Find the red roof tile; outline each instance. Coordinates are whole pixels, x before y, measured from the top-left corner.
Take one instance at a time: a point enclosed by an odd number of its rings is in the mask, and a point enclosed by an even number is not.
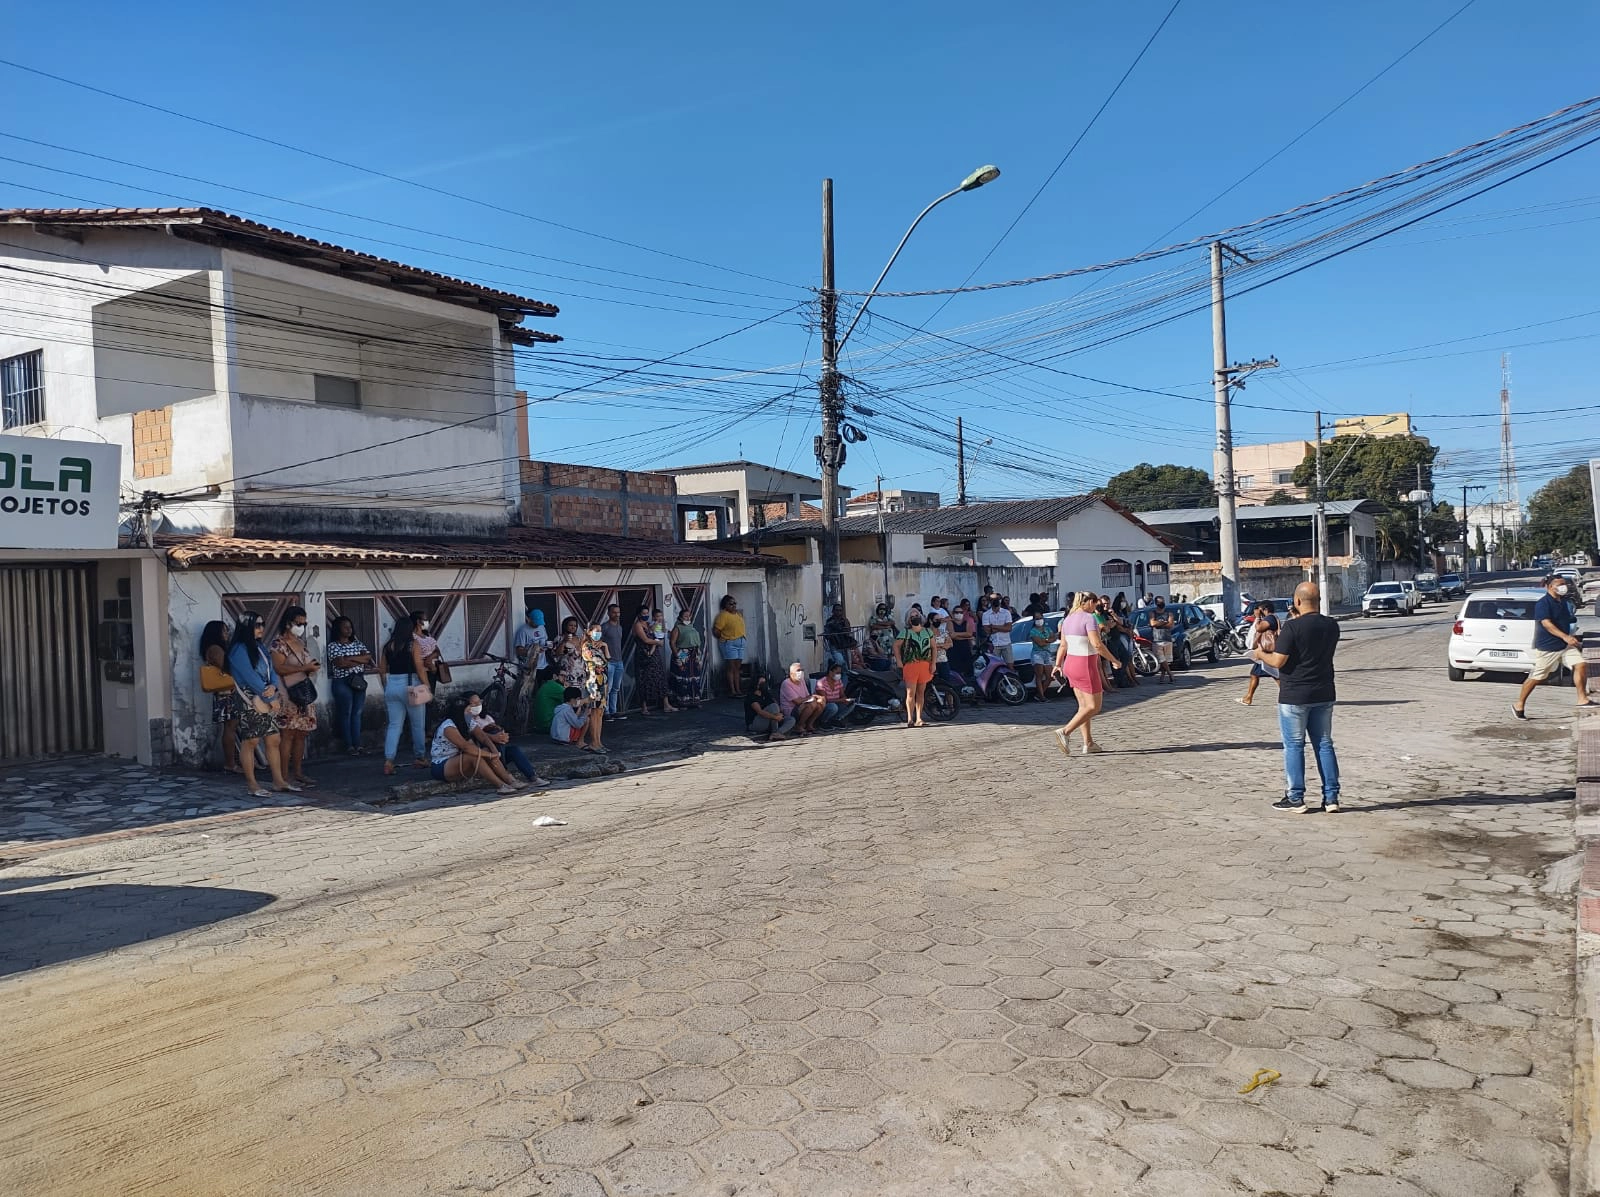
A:
[[[565,567],[667,565],[719,568],[762,568],[770,564],[782,564],[782,559],[709,547],[699,543],[679,543],[536,528],[513,528],[503,537],[491,540],[457,539],[403,539],[324,537],[296,540],[241,538],[214,534],[157,536],[157,542],[179,568],[289,564],[413,566],[547,566]]]

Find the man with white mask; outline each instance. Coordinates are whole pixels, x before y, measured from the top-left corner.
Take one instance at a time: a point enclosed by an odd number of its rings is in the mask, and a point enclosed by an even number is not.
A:
[[[1526,719],[1525,706],[1534,688],[1563,666],[1572,669],[1577,695],[1577,705],[1581,707],[1600,705],[1589,700],[1587,693],[1587,668],[1582,651],[1582,639],[1575,631],[1574,612],[1567,599],[1571,585],[1565,577],[1551,574],[1542,581],[1546,592],[1534,606],[1534,665],[1523,684],[1512,711],[1518,719]]]

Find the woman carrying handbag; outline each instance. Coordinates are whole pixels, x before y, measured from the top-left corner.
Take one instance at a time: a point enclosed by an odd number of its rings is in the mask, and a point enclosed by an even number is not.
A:
[[[305,608],[291,605],[283,614],[278,632],[269,648],[273,667],[281,679],[284,697],[278,717],[283,774],[302,788],[313,787],[317,784],[305,775],[304,760],[308,737],[317,728],[316,705],[319,696],[314,678],[322,668],[321,661],[307,648],[308,622]]]
[[[387,718],[383,773],[391,776],[395,771],[395,760],[403,725],[410,727],[415,767],[429,768],[429,746],[425,730],[426,709],[432,698],[431,689],[425,684],[426,668],[421,646],[416,640],[416,628],[424,622],[420,612],[412,612],[407,618],[397,621],[379,656],[378,669],[384,693]]]
[[[236,684],[239,703],[239,760],[250,796],[261,798],[270,797],[270,792],[257,786],[255,775],[255,751],[257,743],[263,740],[275,791],[299,792],[300,788],[285,779],[281,763],[278,726],[275,715],[281,700],[280,681],[262,644],[266,628],[259,614],[245,611],[235,626],[227,657],[228,669]]]

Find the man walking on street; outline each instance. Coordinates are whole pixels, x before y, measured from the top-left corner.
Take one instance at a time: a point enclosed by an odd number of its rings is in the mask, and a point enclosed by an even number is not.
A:
[[[1307,581],[1296,586],[1292,607],[1297,616],[1284,624],[1276,637],[1275,651],[1259,646],[1251,653],[1252,659],[1280,670],[1279,719],[1285,761],[1286,795],[1271,807],[1278,811],[1303,812],[1319,809],[1305,805],[1305,742],[1309,735],[1315,752],[1322,789],[1321,811],[1332,814],[1340,810],[1339,768],[1332,735],[1333,712],[1335,701],[1334,659],[1341,633],[1338,622],[1320,614],[1320,595],[1316,583]]]
[[[607,607],[607,619],[599,629],[608,654],[606,665],[606,691],[604,717],[616,720],[626,719],[626,715],[621,713],[620,699],[625,672],[625,664],[623,655],[624,631],[621,620],[621,609],[619,604],[612,603]]]
[[[1598,705],[1589,700],[1587,694],[1587,666],[1583,658],[1581,637],[1576,634],[1573,612],[1567,601],[1570,585],[1567,579],[1558,575],[1549,575],[1544,580],[1545,595],[1538,600],[1534,610],[1534,666],[1523,684],[1512,710],[1518,719],[1527,719],[1524,707],[1534,688],[1562,666],[1572,669],[1579,707]]]

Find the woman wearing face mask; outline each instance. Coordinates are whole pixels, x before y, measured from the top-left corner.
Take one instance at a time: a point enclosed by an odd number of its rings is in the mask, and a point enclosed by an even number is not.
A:
[[[606,646],[600,622],[589,624],[578,654],[583,673],[578,686],[587,704],[588,720],[588,744],[579,743],[587,752],[605,752],[601,737],[607,693],[609,653]]]
[[[948,651],[948,668],[970,681],[973,677],[973,654],[978,624],[967,600],[963,599],[952,615],[950,626],[951,645]]]
[[[258,742],[263,741],[275,791],[299,792],[299,788],[286,780],[282,770],[278,726],[275,714],[281,699],[281,682],[263,645],[265,626],[259,614],[245,611],[235,626],[227,657],[228,671],[236,683],[239,702],[240,763],[249,795],[259,798],[270,797],[270,792],[257,786],[255,774],[255,750]]]
[[[1051,677],[1055,655],[1054,650],[1055,638],[1050,631],[1044,614],[1040,609],[1030,620],[1028,633],[1031,653],[1030,658],[1035,689],[1035,701],[1042,702],[1047,700],[1047,685]]]
[[[928,621],[933,637],[934,661],[934,675],[949,683],[951,668],[949,661],[949,653],[954,643],[947,616],[935,610]]]
[[[821,695],[810,694],[805,670],[798,661],[790,665],[787,677],[780,688],[779,705],[781,716],[794,720],[794,735],[807,736],[814,734],[817,724],[824,714],[827,702]]]
[[[362,724],[366,695],[365,670],[374,664],[371,649],[356,637],[351,619],[341,617],[335,620],[327,651],[336,713],[336,725],[350,755],[361,754]]]
[[[302,787],[314,787],[316,783],[304,775],[304,758],[308,736],[317,728],[315,686],[321,663],[305,643],[309,630],[305,608],[291,605],[285,612],[280,622],[278,633],[269,646],[273,667],[280,677],[285,698],[278,716],[282,770],[287,778]],[[305,687],[301,697],[311,697],[309,702],[296,702],[297,688]]]
[[[549,651],[556,678],[560,681],[563,689],[569,686],[583,687],[585,676],[582,649],[585,637],[577,617],[570,616],[562,621],[560,639],[553,644]]]
[[[933,677],[932,634],[924,627],[920,611],[913,609],[909,616],[906,629],[894,641],[895,660],[901,671],[906,688],[906,705],[907,727],[926,727],[923,716],[926,685]]]
[[[697,706],[701,696],[703,683],[701,650],[703,638],[693,622],[688,607],[680,607],[677,621],[670,633],[670,648],[672,660],[672,688],[680,707]]]
[[[395,771],[395,760],[403,727],[409,726],[416,767],[428,767],[427,740],[425,729],[426,704],[410,704],[408,688],[419,685],[427,675],[421,648],[416,639],[416,628],[425,622],[420,612],[413,612],[405,619],[395,621],[390,637],[379,654],[378,671],[383,688],[387,718],[383,773],[391,776]]]
[[[507,772],[514,767],[531,784],[542,786],[548,784],[547,780],[539,776],[524,752],[511,741],[510,735],[485,713],[480,694],[473,693],[466,696],[464,709],[470,734],[476,743],[497,755]]]
[[[422,656],[425,673],[424,679],[437,694],[440,683],[449,680],[442,676],[443,662],[438,640],[431,633],[431,621],[420,612],[413,612],[412,616],[414,621],[413,635]]]
[[[843,676],[843,666],[835,661],[830,664],[824,677],[817,681],[816,693],[824,699],[825,704],[821,720],[822,726],[841,726],[855,701],[846,697]]]
[[[867,668],[880,671],[887,670],[894,651],[898,628],[890,614],[887,604],[878,603],[868,627],[866,660]]]
[[[663,641],[656,636],[651,617],[651,609],[647,607],[640,610],[633,627],[636,682],[642,715],[650,716],[652,704],[658,704],[663,713],[675,713],[677,709],[667,697],[667,679],[662,657]]]
[[[432,741],[429,754],[430,771],[434,780],[453,781],[481,778],[495,785],[499,794],[513,794],[517,788],[501,763],[498,752],[473,740],[465,702],[459,701],[450,705],[447,716],[441,723]]]

